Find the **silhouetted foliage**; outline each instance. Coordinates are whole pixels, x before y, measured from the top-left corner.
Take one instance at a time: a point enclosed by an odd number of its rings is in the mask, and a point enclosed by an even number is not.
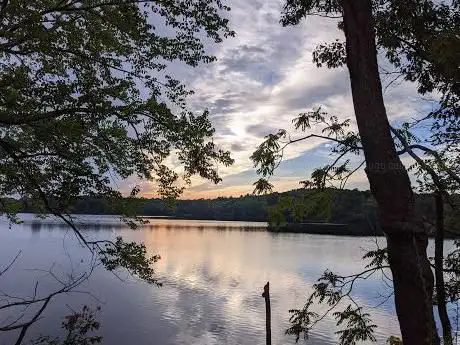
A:
[[[93,335],[93,333],[99,330],[100,324],[96,319],[94,311],[85,305],[83,307],[81,312],[76,312],[70,315],[66,316],[62,324],[62,328],[66,331],[66,335],[63,339],[49,336],[42,336],[30,342],[31,345],[90,345],[102,343],[102,337],[97,335]],[[96,311],[100,310],[99,306]]]
[[[321,1],[285,0],[281,21],[282,25],[295,25],[309,15],[339,18],[338,28],[345,33],[346,44],[339,41],[319,44],[313,54],[313,61],[320,67],[337,68],[346,65],[349,71],[355,112],[359,134],[348,130],[348,120],[342,122],[318,108],[300,115],[293,121],[296,130],[308,131],[313,123],[322,130],[296,138],[282,129],[275,134],[268,135],[252,157],[258,172],[262,177],[258,182],[259,186],[270,186],[269,179],[283,158],[283,150],[289,145],[312,138],[321,138],[333,143],[332,152],[336,157],[333,163],[314,170],[309,181],[300,181],[306,189],[315,188],[329,194],[326,187],[343,188],[349,177],[365,163],[372,192],[378,202],[379,216],[388,240],[388,249],[373,256],[372,269],[381,269],[382,260],[388,253],[395,283],[396,308],[404,340],[415,344],[437,344],[439,340],[435,327],[431,299],[433,292],[433,277],[426,253],[428,223],[435,224],[439,235],[443,229],[444,212],[437,207],[437,218],[433,223],[433,212],[421,213],[415,211],[433,209],[426,203],[414,210],[414,195],[408,175],[398,156],[407,152],[415,162],[408,168],[417,176],[418,190],[427,193],[440,193],[442,203],[444,197],[451,208],[447,213],[459,217],[452,194],[460,189],[459,165],[459,79],[460,43],[458,34],[460,21],[459,2],[415,1],[392,0],[388,1]],[[424,94],[435,91],[436,109],[422,118],[396,128],[390,127],[383,100],[379,71],[383,75],[395,77],[388,86],[399,78],[416,83],[419,93]],[[312,296],[303,310],[295,311],[290,333],[298,335],[303,331],[307,336],[313,317],[309,308],[313,304]],[[350,323],[340,337],[341,344],[352,344],[362,339],[372,340],[371,333]],[[444,274],[442,250],[443,235],[436,237],[436,253],[435,267],[438,283]],[[297,206],[295,200],[282,200],[294,213],[303,215],[315,207],[301,198]],[[419,124],[431,126],[432,134],[420,139],[411,132]],[[365,162],[352,167],[346,155],[365,153]],[[393,70],[389,71],[377,65],[377,50],[383,53]],[[360,311],[360,306],[356,306],[337,312],[336,316],[346,315],[353,319],[353,310]],[[452,343],[450,329],[442,319],[445,344]],[[320,304],[325,296],[336,295],[320,288],[317,292]],[[341,282],[341,276],[328,274],[323,277],[337,277],[328,283],[333,287]],[[390,338],[388,343],[398,343],[397,338]],[[282,217],[285,212],[279,211],[276,218]],[[450,264],[456,259],[454,250]],[[454,283],[457,275],[453,269]],[[365,326],[361,319],[357,324]]]
[[[115,241],[89,241],[74,222],[70,208],[82,194],[106,201],[111,209],[134,227],[137,223],[130,203],[125,203],[115,181],[132,177],[152,181],[161,196],[171,199],[178,197],[193,174],[218,183],[217,164],[229,165],[233,162],[228,152],[216,146],[212,139],[214,131],[205,108],[200,114],[187,109],[187,98],[192,92],[166,71],[170,62],[177,62],[192,67],[215,60],[204,47],[210,42],[219,43],[223,39],[234,35],[224,14],[231,9],[220,0],[140,1],[104,0],[82,1],[6,1],[0,1],[0,168],[0,198],[19,197],[27,202],[26,208],[44,217],[51,215],[64,221],[74,232],[80,243],[87,247],[110,270],[123,268],[150,283],[156,283],[151,265],[158,257],[147,258],[145,247],[134,242],[126,244],[120,237]],[[0,202],[0,214],[6,214],[12,222],[19,222],[17,215],[19,208],[16,202]],[[166,165],[165,160],[173,154],[183,169],[181,175]],[[1,328],[6,331],[15,326],[25,332],[31,324],[21,320],[19,324]],[[132,189],[131,197],[135,197],[140,190],[137,186]]]

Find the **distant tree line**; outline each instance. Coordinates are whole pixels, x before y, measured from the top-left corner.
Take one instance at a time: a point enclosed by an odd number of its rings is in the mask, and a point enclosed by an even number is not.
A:
[[[265,195],[246,195],[238,197],[221,197],[214,199],[177,200],[173,204],[160,198],[129,198],[112,200],[107,198],[87,197],[81,197],[68,209],[68,213],[81,214],[117,214],[122,201],[124,209],[129,208],[141,216],[162,216],[174,218],[206,220],[263,221],[268,221],[272,223],[327,222],[349,224],[367,224],[371,226],[378,226],[376,222],[376,203],[369,191],[365,191],[342,189],[330,189],[328,195],[329,200],[322,202],[317,200],[310,202],[319,195],[315,190],[298,189],[282,193],[273,193]],[[426,194],[416,194],[417,208],[428,226],[435,221],[435,207],[432,196]],[[451,206],[447,204],[445,213],[446,221],[446,228],[450,231],[460,231],[459,221],[460,215],[454,212]],[[17,200],[9,199],[8,203],[16,203],[19,212],[34,212],[33,203],[23,200]],[[456,204],[460,204],[460,195],[455,195],[453,199]]]

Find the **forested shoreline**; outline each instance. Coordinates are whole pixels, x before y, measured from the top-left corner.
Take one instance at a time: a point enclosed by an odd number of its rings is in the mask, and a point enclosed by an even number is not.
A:
[[[265,195],[246,195],[238,197],[221,197],[214,199],[177,200],[172,203],[158,198],[124,198],[125,208],[129,208],[132,213],[141,216],[163,217],[183,219],[237,221],[265,221],[273,223],[272,229],[280,228],[287,231],[302,232],[297,225],[289,229],[285,224],[312,223],[318,223],[325,222],[339,224],[348,224],[359,229],[357,234],[368,233],[380,233],[376,218],[376,204],[369,191],[331,189],[329,198],[324,202],[317,202],[315,190],[298,189],[282,193],[273,193]],[[113,201],[105,198],[81,197],[72,205],[68,211],[75,214],[108,215],[119,214],[119,200]],[[425,220],[427,225],[434,223],[435,213],[433,196],[426,194],[416,194],[417,209]],[[446,221],[446,229],[452,232],[460,231],[458,223],[459,215],[454,213],[451,207],[446,205],[445,215]],[[28,201],[14,201],[18,206],[20,212],[29,213],[35,212]],[[296,210],[289,209],[283,202],[290,199],[295,200]],[[460,197],[456,194],[452,199],[455,203],[459,203]],[[301,204],[306,205],[300,214],[298,208]],[[283,220],[276,219],[281,212]],[[312,208],[308,205],[309,201],[316,206]]]

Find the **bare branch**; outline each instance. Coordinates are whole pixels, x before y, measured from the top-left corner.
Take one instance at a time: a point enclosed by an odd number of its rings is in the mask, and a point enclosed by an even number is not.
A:
[[[8,271],[18,258],[21,255],[22,251],[23,250],[20,250],[10,263],[2,270],[0,272],[0,276],[1,276],[7,271]]]
[[[363,150],[363,148],[359,146],[349,145],[345,141],[341,140],[331,137],[314,134],[310,134],[310,135],[289,141],[286,145],[292,144],[297,142],[312,138],[319,138],[327,140],[336,142],[347,146],[351,148],[349,149]]]
[[[454,180],[460,185],[460,176],[456,175],[449,167],[447,167],[442,159],[436,151],[419,144],[415,144],[409,145],[405,139],[393,128],[391,130],[404,146],[404,149],[398,152],[399,155],[407,152],[410,155],[426,170],[431,174],[429,175],[435,174],[434,170],[430,169],[422,160],[418,160],[415,157],[414,149],[418,149],[423,151],[433,156],[440,167]],[[422,164],[419,162],[421,161],[424,163]]]

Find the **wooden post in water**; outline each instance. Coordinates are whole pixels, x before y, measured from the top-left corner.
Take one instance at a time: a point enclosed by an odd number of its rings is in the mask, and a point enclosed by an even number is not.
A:
[[[266,345],[271,345],[271,309],[270,302],[269,287],[269,283],[268,281],[264,287],[264,291],[262,294],[262,298],[263,296],[265,300],[266,314]]]

